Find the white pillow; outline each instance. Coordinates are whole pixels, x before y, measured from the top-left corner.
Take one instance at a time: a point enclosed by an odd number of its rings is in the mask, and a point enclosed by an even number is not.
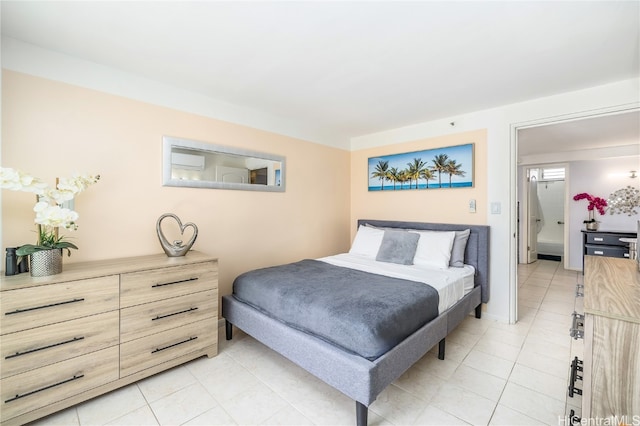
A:
[[[384,230],[360,225],[349,252],[351,254],[356,254],[366,256],[375,259],[379,250],[384,234]]]
[[[455,237],[455,231],[411,231],[417,232],[420,236],[414,259],[414,265],[426,266],[441,269],[448,269],[450,260],[452,247]]]

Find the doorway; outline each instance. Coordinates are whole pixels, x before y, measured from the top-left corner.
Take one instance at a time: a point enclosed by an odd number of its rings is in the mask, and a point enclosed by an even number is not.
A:
[[[565,177],[567,173],[567,164],[543,164],[534,166],[526,166],[523,171],[522,195],[523,217],[522,228],[519,233],[522,237],[519,262],[521,264],[528,264],[533,263],[540,259],[562,262],[567,258],[566,254],[565,211],[567,197]]]
[[[518,305],[518,265],[525,267],[527,263],[522,261],[524,254],[528,255],[526,243],[528,237],[523,235],[526,224],[527,199],[522,195],[529,192],[525,172],[526,168],[536,165],[554,164],[558,160],[566,164],[565,192],[569,190],[569,168],[567,162],[601,158],[604,155],[637,155],[637,142],[640,135],[638,124],[640,109],[637,104],[618,106],[519,123],[511,124],[512,160],[512,199],[514,203],[511,218],[511,230],[516,242],[510,256],[510,269],[509,322],[514,323],[519,320]],[[564,260],[565,266],[569,261],[568,232],[569,224],[565,219],[564,228]],[[565,195],[565,217],[568,217],[569,195]]]

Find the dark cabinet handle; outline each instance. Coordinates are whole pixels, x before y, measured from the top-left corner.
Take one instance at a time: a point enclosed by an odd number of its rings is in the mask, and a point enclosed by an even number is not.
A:
[[[52,304],[45,305],[28,308],[22,309],[17,309],[14,311],[8,312],[4,314],[6,315],[11,315],[36,310],[52,307],[68,304],[74,303],[81,302],[85,300],[84,298],[75,298],[75,299],[67,301],[54,303]]]
[[[177,284],[194,281],[198,280],[198,277],[193,277],[187,279],[169,282],[163,283],[159,283],[152,285],[152,288],[156,288],[165,286]]]
[[[176,346],[196,340],[199,337],[195,336],[182,341],[166,346],[161,348],[157,348],[150,353],[154,354],[152,353],[157,353]]]
[[[573,397],[575,394],[582,395],[582,390],[575,387],[575,383],[577,380],[581,380],[584,378],[577,373],[581,373],[583,370],[583,364],[581,360],[576,356],[571,363],[571,369],[570,380],[568,390],[569,397]]]
[[[54,384],[50,385],[22,394],[18,394],[14,397],[7,400],[5,400],[5,404],[28,396],[50,389],[54,387],[62,385],[69,382],[77,380],[84,377],[84,373],[79,375],[75,375],[70,378]]]
[[[193,311],[198,310],[198,307],[193,307],[188,309],[173,313],[162,315],[158,315],[154,318],[152,318],[152,321],[170,317],[176,315]]]
[[[570,424],[573,426],[577,426],[582,424],[581,419],[581,418],[576,415],[575,410],[571,409],[569,415]]]
[[[75,337],[71,339],[41,347],[24,351],[22,352],[19,351],[14,354],[6,356],[5,359],[15,358],[16,357],[36,352],[63,345],[66,344],[76,342],[84,339],[84,335],[80,337]]]

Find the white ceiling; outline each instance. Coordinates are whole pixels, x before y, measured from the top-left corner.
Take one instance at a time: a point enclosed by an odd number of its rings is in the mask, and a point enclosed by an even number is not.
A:
[[[299,123],[313,123],[339,137],[348,138],[639,76],[640,2],[634,1],[469,1],[415,1],[329,1],[247,2],[235,1],[47,2],[2,0],[2,35],[207,96],[213,99],[261,111]]]
[[[640,144],[640,111],[637,111],[585,119],[569,121],[537,127],[528,128],[518,131],[518,153],[519,157],[551,153],[563,153],[590,149],[609,148]]]

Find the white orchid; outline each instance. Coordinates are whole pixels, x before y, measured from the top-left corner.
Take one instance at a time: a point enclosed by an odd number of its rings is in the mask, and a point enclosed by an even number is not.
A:
[[[3,188],[11,190],[29,192],[40,195],[46,190],[47,184],[37,179],[18,170],[15,170],[11,168],[0,168],[0,188]]]
[[[36,213],[35,223],[37,224],[54,228],[59,227],[63,227],[67,229],[76,230],[77,226],[76,222],[79,217],[78,213],[69,209],[56,205],[51,205],[45,202],[38,202],[33,209]]]
[[[44,197],[54,201],[55,203],[59,204],[63,202],[72,200],[75,196],[77,194],[85,190],[90,185],[97,182],[100,176],[86,176],[75,174],[70,178],[60,178],[57,187],[57,189],[43,192]]]
[[[63,202],[72,200],[75,196],[99,180],[100,176],[88,176],[75,174],[70,178],[60,178],[56,188],[52,188],[42,181],[21,171],[8,168],[0,168],[0,188],[37,194],[38,199],[33,210],[36,214],[35,221],[38,226],[38,240],[37,245],[23,245],[18,249],[17,254],[22,255],[30,254],[37,251],[57,248],[69,250],[71,248],[77,249],[76,245],[62,240],[63,237],[58,237],[57,228],[61,227],[71,230],[77,230],[78,212],[60,206]]]

